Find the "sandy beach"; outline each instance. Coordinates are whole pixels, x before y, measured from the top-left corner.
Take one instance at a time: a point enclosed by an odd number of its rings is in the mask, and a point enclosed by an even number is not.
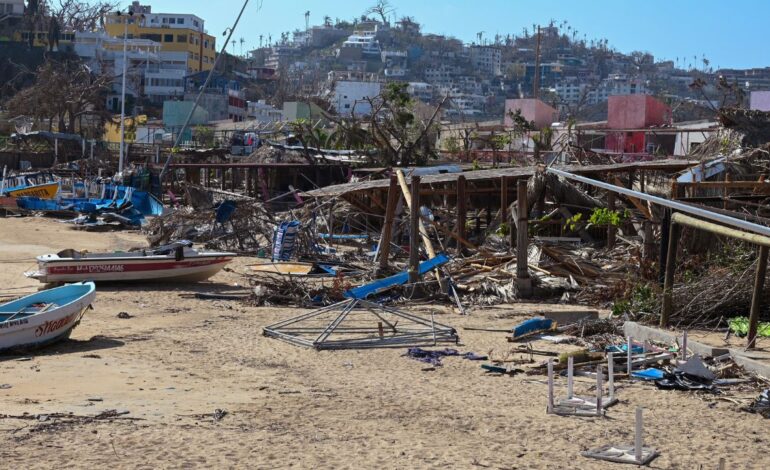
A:
[[[241,274],[250,260],[241,257],[209,282],[194,285],[99,285],[97,300],[68,340],[27,356],[0,356],[0,468],[404,468],[585,469],[615,467],[580,456],[580,451],[606,444],[632,444],[634,408],[644,407],[645,443],[662,453],[650,466],[659,469],[714,469],[722,456],[730,469],[770,469],[768,419],[738,411],[736,404],[713,396],[660,390],[651,385],[618,381],[619,402],[604,419],[547,416],[545,376],[520,374],[513,377],[484,374],[478,363],[453,356],[432,370],[425,364],[403,356],[404,350],[317,352],[261,336],[263,326],[298,313],[294,308],[252,308],[237,301],[197,300],[180,294],[231,289],[248,284]],[[78,231],[48,218],[0,218],[0,293],[34,292],[39,286],[22,275],[34,265],[33,256],[69,248],[96,250],[123,249],[146,244],[143,236],[135,232],[94,233]],[[444,305],[435,306],[436,319],[457,328],[461,337],[460,351],[502,355],[513,348],[503,333],[462,330],[464,325],[506,329],[543,305],[521,305],[473,310],[467,317],[452,312]],[[593,395],[594,379],[577,378],[576,391]],[[219,420],[213,417],[216,409],[227,412]],[[128,312],[132,318],[118,319],[119,312]],[[565,379],[557,378],[557,386],[564,390]],[[118,416],[104,414],[116,409]]]

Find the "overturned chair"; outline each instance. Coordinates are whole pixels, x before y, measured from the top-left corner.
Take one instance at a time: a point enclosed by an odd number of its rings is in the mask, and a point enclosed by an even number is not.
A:
[[[407,283],[409,273],[403,272],[395,275],[372,282],[345,292],[346,300],[264,327],[262,334],[295,344],[322,350],[418,346],[434,345],[440,342],[458,343],[459,338],[454,328],[403,311],[366,300],[367,297]],[[418,272],[420,276],[449,262],[449,258],[444,254],[440,254],[430,260],[420,263]]]

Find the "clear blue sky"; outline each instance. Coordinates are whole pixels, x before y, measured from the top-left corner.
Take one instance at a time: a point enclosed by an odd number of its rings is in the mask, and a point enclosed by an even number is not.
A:
[[[582,35],[586,33],[589,38],[607,38],[611,46],[623,52],[638,50],[651,52],[657,59],[698,56],[698,63],[704,54],[712,66],[742,68],[770,66],[770,50],[767,46],[766,33],[770,16],[770,0],[550,0],[390,0],[398,16],[409,15],[424,26],[422,31],[455,36],[467,42],[475,41],[477,32],[484,31],[485,37],[492,38],[496,34],[521,34],[523,28],[535,23],[546,24],[553,18],[557,23],[566,20]],[[245,39],[244,51],[259,45],[259,34],[279,38],[281,32],[304,28],[304,12],[310,10],[310,24],[320,24],[325,16],[348,20],[361,15],[375,0],[251,0],[234,36],[236,40]],[[203,18],[210,33],[222,40],[222,32],[232,24],[242,4],[242,0],[144,0],[157,12],[193,13]],[[240,53],[240,44],[234,51]]]

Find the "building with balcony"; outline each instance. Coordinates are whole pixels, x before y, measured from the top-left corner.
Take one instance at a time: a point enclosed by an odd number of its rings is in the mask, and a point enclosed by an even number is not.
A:
[[[104,28],[109,36],[122,39],[125,32],[127,39],[144,39],[159,43],[161,52],[172,52],[183,53],[185,57],[185,65],[187,73],[192,73],[209,70],[214,66],[216,55],[216,49],[215,38],[205,32],[203,19],[191,14],[152,13],[150,5],[141,5],[138,1],[134,1],[130,9],[136,13],[132,16],[126,15],[109,14],[105,18]]]
[[[497,47],[475,45],[470,47],[469,53],[471,62],[474,67],[481,72],[493,76],[498,76],[502,75],[502,69],[501,65],[502,53],[501,49]]]
[[[0,3],[0,18],[8,16],[14,16],[16,17],[23,16],[25,7],[24,4],[24,0],[2,0]]]
[[[246,117],[246,101],[241,81],[215,72],[202,96],[200,105],[208,111],[208,120],[215,121],[230,120],[234,122],[243,121]],[[185,101],[194,101],[208,75],[208,72],[199,72],[185,77],[185,86],[186,90]]]

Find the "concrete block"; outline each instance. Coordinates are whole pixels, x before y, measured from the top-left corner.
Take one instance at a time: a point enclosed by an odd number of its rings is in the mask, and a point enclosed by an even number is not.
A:
[[[681,334],[674,332],[644,325],[630,321],[624,322],[624,332],[625,336],[630,336],[635,340],[641,342],[646,340],[670,344],[674,344],[678,337],[681,344]],[[717,347],[708,345],[694,341],[688,337],[688,349],[694,353],[704,357],[715,357],[729,353],[729,348]]]

